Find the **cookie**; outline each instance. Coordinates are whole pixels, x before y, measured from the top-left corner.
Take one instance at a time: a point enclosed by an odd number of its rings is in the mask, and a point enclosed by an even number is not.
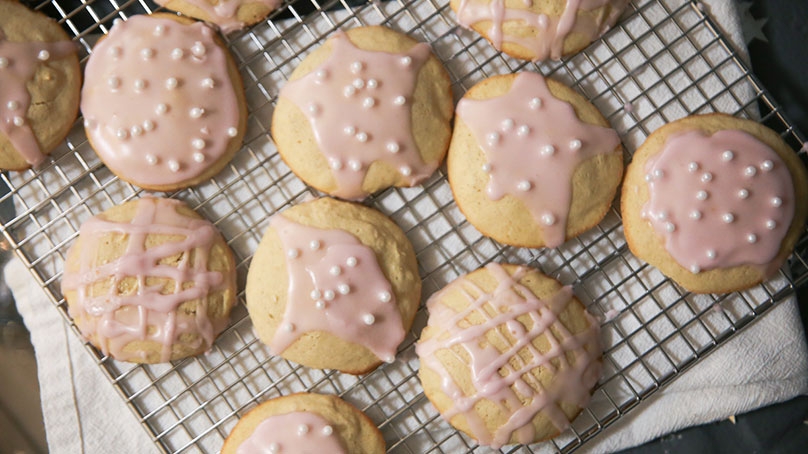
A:
[[[410,187],[421,183],[435,171],[445,156],[451,132],[450,124],[453,103],[449,77],[439,60],[433,56],[428,45],[385,27],[371,26],[336,32],[320,47],[307,56],[295,70],[280,92],[272,121],[272,135],[281,156],[297,176],[314,188],[343,199],[359,200],[374,192],[393,186]]]
[[[505,244],[524,247],[556,247],[598,224],[608,211],[622,177],[623,153],[618,135],[592,104],[569,87],[530,71],[488,78],[472,87],[458,103],[454,131],[447,160],[448,177],[457,204],[470,223],[485,235]]]
[[[140,363],[152,363],[172,361],[210,350],[216,336],[228,325],[230,311],[236,300],[235,260],[224,240],[213,225],[178,200],[146,197],[116,206],[88,220],[81,226],[78,238],[67,254],[62,282],[62,290],[68,305],[69,313],[82,335],[103,353],[119,360]]]
[[[260,22],[281,5],[281,0],[155,0],[155,3],[188,16],[217,25],[223,33],[230,33]]]
[[[274,216],[251,262],[246,284],[246,303],[257,334],[273,353],[306,366],[319,369],[334,369],[353,374],[363,374],[376,368],[382,361],[393,362],[398,346],[411,326],[420,301],[421,282],[413,248],[399,227],[378,211],[359,205],[327,198],[321,198],[298,205]]]
[[[298,393],[269,400],[261,404],[242,417],[226,439],[221,454],[252,454],[296,452],[315,453],[330,453],[383,454],[386,448],[383,437],[372,421],[361,411],[336,396],[310,393]]]
[[[616,22],[630,0],[528,0],[516,2],[507,2],[503,0],[451,0],[450,5],[456,14],[458,23],[479,33],[497,49],[513,57],[525,60],[541,61],[550,58],[557,60],[564,56],[579,52],[608,31]]]
[[[81,76],[76,46],[56,22],[42,14],[30,10],[16,1],[0,0],[0,170],[23,170],[43,163],[50,152],[63,141],[73,124],[78,112]]]
[[[425,394],[448,422],[480,443],[497,449],[507,444],[518,443],[527,444],[551,438],[562,432],[588,403],[602,366],[598,324],[574,296],[571,289],[531,268],[492,263],[451,282],[428,300],[429,319],[416,346],[421,365],[419,375]]]
[[[97,43],[86,65],[81,105],[87,135],[93,148],[110,170],[124,180],[143,188],[159,191],[170,191],[194,185],[212,177],[222,169],[240,148],[246,127],[247,112],[243,86],[236,64],[212,29],[202,23],[170,14],[137,15],[124,22],[117,22],[106,37]]]
[[[668,124],[651,134],[636,152],[628,168],[621,199],[625,236],[633,254],[654,266],[689,291],[700,293],[722,293],[745,289],[758,284],[774,274],[790,254],[804,228],[807,213],[808,187],[805,170],[796,153],[773,131],[755,122],[719,113],[688,117]]]

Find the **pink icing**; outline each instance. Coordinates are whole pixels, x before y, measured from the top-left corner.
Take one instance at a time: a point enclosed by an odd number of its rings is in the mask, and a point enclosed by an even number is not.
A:
[[[572,298],[572,289],[566,286],[546,301],[537,299],[533,293],[518,282],[529,270],[520,267],[512,277],[499,264],[491,263],[485,269],[497,279],[498,285],[492,294],[485,293],[468,279],[461,277],[431,297],[426,304],[430,314],[428,326],[437,331],[436,335],[417,344],[416,350],[422,365],[441,376],[443,392],[453,401],[453,406],[441,414],[447,421],[458,415],[464,416],[475,438],[482,444],[498,448],[508,443],[514,434],[520,444],[533,442],[535,430],[531,420],[542,411],[560,432],[569,427],[569,420],[559,406],[562,401],[582,408],[588,405],[591,390],[597,382],[601,367],[601,362],[583,348],[587,345],[598,345],[599,326],[587,312],[589,328],[573,336],[557,318]],[[441,351],[456,355],[451,349],[456,346],[461,347],[469,359],[472,384],[476,392],[467,396],[436,354]],[[509,420],[492,433],[474,407],[483,399],[495,405]],[[540,366],[554,373],[555,378],[548,388],[535,389],[535,382],[522,379]],[[468,297],[469,305],[458,312],[441,302],[444,292],[458,290]],[[487,342],[481,342],[488,335],[497,335],[510,347],[503,353]],[[542,355],[531,342],[544,334],[552,348]],[[517,340],[512,346],[499,329],[507,329]],[[533,326],[528,327],[516,320],[521,316],[529,317]],[[469,324],[470,317],[485,319],[481,324]],[[576,358],[574,365],[569,363],[568,356],[572,352]],[[520,368],[513,367],[515,356],[520,358]],[[530,353],[530,359],[525,359],[524,350]],[[558,369],[552,365],[552,360],[558,361]],[[520,403],[520,397],[528,403]]]
[[[509,92],[502,96],[483,100],[461,99],[457,107],[457,115],[471,130],[484,152],[487,161],[483,168],[490,176],[486,194],[495,201],[507,195],[514,196],[523,202],[534,218],[543,228],[547,246],[556,247],[564,243],[568,213],[570,209],[573,173],[580,163],[594,156],[613,152],[621,142],[615,130],[580,122],[571,105],[552,96],[542,75],[530,72],[521,72],[515,79]]]
[[[271,11],[276,9],[281,4],[281,0],[219,0],[218,4],[214,5],[208,0],[184,0],[188,3],[204,11],[210,17],[210,21],[219,26],[223,33],[229,33],[244,28],[246,24],[238,20],[236,16],[239,8],[243,5],[259,3],[264,5]],[[171,0],[154,0],[158,4],[164,6]]]
[[[379,266],[374,251],[346,231],[334,229],[319,229],[294,222],[278,214],[270,223],[280,237],[285,253],[289,277],[289,292],[284,316],[269,346],[276,354],[283,351],[304,333],[315,331],[328,332],[344,340],[365,346],[379,358],[387,362],[394,361],[397,347],[402,341],[405,335],[392,287]]]
[[[489,39],[497,50],[501,50],[503,41],[519,45],[531,51],[535,56],[534,60],[544,60],[548,58],[559,59],[563,56],[564,41],[570,33],[578,33],[587,37],[591,41],[604,34],[616,22],[629,0],[567,0],[565,8],[561,16],[557,18],[542,14],[536,14],[528,9],[519,9],[515,7],[506,7],[505,0],[488,0],[484,1],[462,0],[457,12],[459,24],[467,28],[481,21],[490,21]],[[510,21],[520,21],[535,29],[535,35],[528,37],[503,34],[503,24]],[[610,11],[605,11],[596,16],[578,14],[582,11],[590,11],[609,5],[613,5]],[[532,2],[523,2],[524,8],[531,8]]]
[[[76,54],[77,50],[75,44],[69,41],[57,42],[14,42],[6,40],[5,34],[0,29],[0,131],[6,135],[16,151],[31,165],[37,165],[45,161],[45,156],[34,134],[26,117],[31,101],[31,96],[26,86],[33,78],[39,66],[51,60],[64,58]]]
[[[218,234],[213,225],[207,221],[183,216],[176,211],[181,201],[147,197],[138,201],[136,214],[129,223],[106,221],[99,217],[90,218],[80,228],[81,246],[78,261],[78,271],[66,270],[62,282],[62,292],[77,291],[76,303],[70,306],[70,313],[85,337],[95,335],[102,352],[121,360],[143,360],[138,354],[122,350],[131,342],[145,340],[162,343],[161,362],[170,360],[173,345],[180,336],[187,333],[198,333],[207,346],[211,346],[216,335],[226,327],[226,321],[214,324],[207,316],[206,297],[209,293],[227,288],[229,279],[221,273],[208,270],[209,254]],[[105,237],[112,234],[129,235],[126,252],[117,259],[104,263],[98,263],[101,252],[106,243]],[[163,285],[145,286],[147,277],[170,279],[177,283],[173,293],[162,294]],[[184,239],[146,248],[146,242],[148,235],[178,235]],[[118,294],[118,286],[125,278],[136,278],[138,292],[128,295]],[[112,280],[107,294],[93,294],[91,288],[96,282]],[[194,315],[176,310],[183,302],[200,300]],[[157,263],[161,260],[181,253],[179,266]]]
[[[255,430],[237,449],[236,454],[282,454],[286,453],[339,454],[347,452],[340,442],[339,437],[334,433],[334,429],[329,422],[316,413],[300,411],[271,416],[262,421]]]
[[[279,94],[294,102],[308,118],[321,151],[327,159],[337,183],[337,188],[332,194],[342,198],[356,200],[368,195],[361,187],[370,165],[377,161],[387,163],[401,174],[411,187],[428,178],[436,169],[439,163],[425,164],[415,144],[411,129],[412,102],[418,72],[432,53],[428,44],[419,43],[403,54],[369,51],[356,48],[344,32],[338,32],[329,39],[333,52],[322,65],[301,78],[287,83]]]
[[[793,219],[795,204],[791,175],[786,166],[774,150],[748,133],[737,130],[721,130],[708,137],[700,131],[687,131],[668,138],[660,152],[647,161],[645,168],[649,191],[649,201],[643,206],[642,216],[650,221],[656,232],[665,239],[665,247],[677,263],[695,273],[717,268],[725,268],[747,264],[766,266],[775,258]],[[774,263],[774,269],[766,269],[767,274],[773,272],[779,264]]]
[[[230,142],[238,136],[240,108],[227,68],[226,51],[215,43],[212,30],[201,22],[186,26],[173,20],[137,15],[115,25],[105,39],[97,44],[87,63],[81,105],[87,131],[97,152],[112,170],[139,184],[148,185],[168,185],[185,181],[201,174],[214,162],[224,155]]]

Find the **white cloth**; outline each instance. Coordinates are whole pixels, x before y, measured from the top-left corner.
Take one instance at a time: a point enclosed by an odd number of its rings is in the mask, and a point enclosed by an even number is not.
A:
[[[808,391],[808,356],[795,304],[793,300],[782,303],[744,332],[729,341],[678,378],[673,383],[633,409],[630,413],[585,446],[586,451],[607,452],[636,445],[675,430],[724,418],[768,404],[785,400]],[[31,333],[37,357],[43,412],[50,450],[55,453],[158,452],[156,446],[75,334],[71,332],[59,314],[19,261],[14,260],[5,268],[6,279],[14,294],[20,311]],[[745,55],[735,3],[729,0],[705,0],[704,4],[741,54]],[[681,95],[680,100],[687,103],[692,91]],[[673,74],[670,86],[678,86]]]

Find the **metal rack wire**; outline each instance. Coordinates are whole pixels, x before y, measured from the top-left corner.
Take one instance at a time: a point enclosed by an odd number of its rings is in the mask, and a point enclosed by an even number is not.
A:
[[[345,1],[289,0],[268,21],[226,39],[244,78],[251,115],[244,147],[225,170],[205,184],[168,195],[185,200],[219,227],[237,256],[239,279],[242,288],[251,257],[267,224],[267,216],[313,194],[283,165],[267,133],[278,90],[301,59],[335,29],[382,23],[429,43],[450,72],[456,97],[482,78],[524,68],[536,70],[570,84],[595,103],[621,135],[629,154],[657,127],[688,114],[720,111],[763,120],[798,150],[804,142],[705,13],[699,3],[685,0],[635,0],[616,28],[584,52],[567,60],[534,66],[502,56],[475,34],[458,28],[446,0]],[[581,301],[604,320],[605,370],[591,404],[566,432],[548,444],[506,448],[504,452],[572,451],[616,421],[808,280],[808,239],[804,236],[790,260],[791,270],[748,292],[726,295],[690,295],[629,253],[616,209],[596,228],[552,251],[506,248],[482,236],[464,220],[453,201],[442,170],[421,188],[386,190],[367,201],[393,218],[405,231],[416,249],[426,297],[458,276],[493,260],[532,264],[574,286]],[[427,319],[422,307],[396,361],[362,377],[305,368],[270,355],[253,333],[244,305],[237,306],[231,324],[208,354],[170,364],[143,366],[115,362],[88,345],[87,349],[164,452],[216,452],[240,415],[268,398],[304,390],[337,394],[361,408],[379,425],[391,452],[414,453],[480,451],[474,443],[450,428],[421,394],[413,343]],[[3,234],[70,324],[59,286],[64,255],[82,221],[111,206],[139,196],[143,191],[119,180],[101,163],[88,144],[79,120],[64,145],[53,154],[53,161],[36,170],[1,176],[11,190],[0,202],[13,202],[18,214],[2,222]],[[59,19],[88,55],[96,38],[109,30],[113,20],[157,9],[146,0],[50,0],[33,5]]]

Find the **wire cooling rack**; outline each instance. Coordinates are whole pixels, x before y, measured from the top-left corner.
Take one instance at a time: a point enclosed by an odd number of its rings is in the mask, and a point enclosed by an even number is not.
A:
[[[219,227],[236,255],[241,289],[252,257],[270,215],[314,194],[281,161],[267,132],[279,88],[302,58],[335,29],[381,23],[430,43],[451,74],[455,98],[484,77],[524,69],[534,69],[572,85],[594,103],[620,133],[629,155],[657,127],[688,114],[718,111],[759,119],[774,129],[797,150],[804,142],[696,1],[680,0],[635,0],[617,26],[585,52],[561,62],[531,65],[502,56],[474,33],[457,28],[447,1],[427,0],[365,2],[289,0],[268,21],[226,39],[244,77],[250,116],[245,145],[225,170],[203,185],[167,195],[184,200]],[[577,295],[603,322],[604,372],[591,404],[565,433],[549,443],[506,448],[502,452],[572,451],[609,426],[808,280],[808,241],[804,234],[789,262],[791,270],[752,290],[729,295],[690,295],[628,252],[618,212],[613,209],[598,227],[554,250],[506,248],[480,235],[458,212],[442,169],[421,188],[386,190],[367,201],[394,219],[405,231],[415,247],[424,284],[424,299],[458,276],[493,260],[531,264],[575,287]],[[170,364],[142,366],[116,362],[86,347],[159,446],[164,452],[216,452],[240,416],[265,399],[303,390],[337,394],[365,411],[379,426],[391,452],[405,453],[486,451],[445,424],[420,390],[413,344],[428,315],[422,307],[413,328],[401,346],[397,361],[362,377],[305,368],[270,355],[256,338],[242,303],[234,311],[231,324],[208,354]],[[38,169],[1,177],[11,190],[0,203],[13,202],[17,213],[3,222],[1,231],[70,324],[59,286],[65,252],[75,238],[81,222],[107,208],[143,194],[141,190],[117,179],[99,160],[87,142],[80,119],[63,145],[53,155],[53,161]],[[54,0],[32,5],[58,19],[81,46],[84,60],[98,36],[107,32],[114,19],[157,10],[152,3],[141,0]]]

